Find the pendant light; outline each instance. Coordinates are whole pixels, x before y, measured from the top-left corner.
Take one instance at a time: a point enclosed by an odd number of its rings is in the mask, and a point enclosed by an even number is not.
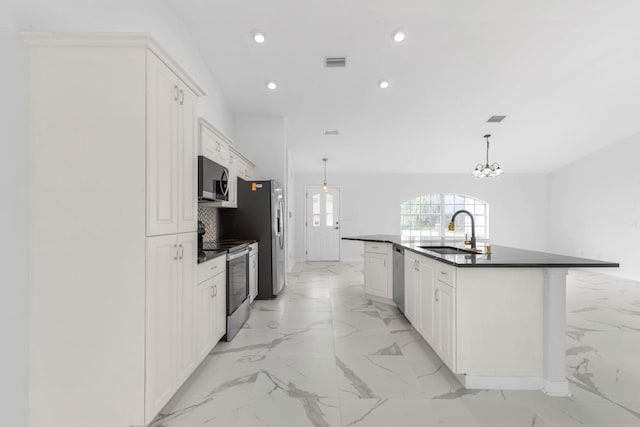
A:
[[[328,187],[326,175],[326,164],[328,159],[327,158],[323,158],[324,166],[324,178],[322,188],[324,192],[328,192],[329,188]]]
[[[503,174],[503,171],[500,167],[498,163],[489,164],[489,159],[488,155],[489,151],[489,140],[490,134],[485,135],[487,148],[486,149],[486,161],[485,165],[481,164],[477,164],[475,168],[472,173],[477,178],[497,177]]]

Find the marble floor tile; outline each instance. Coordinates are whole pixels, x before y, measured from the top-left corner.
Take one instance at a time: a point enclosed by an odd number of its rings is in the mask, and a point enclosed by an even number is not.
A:
[[[443,425],[439,416],[435,408],[427,401],[417,401],[406,399],[343,399],[341,401],[342,427],[384,427],[393,426],[412,427],[439,426]]]
[[[364,298],[365,296],[364,289],[362,284],[352,284],[354,285],[349,285],[341,287],[330,288],[330,293],[331,297],[336,298],[344,298],[342,299],[351,298]]]
[[[549,424],[524,403],[514,401],[496,400],[463,400],[464,405],[471,415],[476,421],[478,425],[489,427],[495,426],[514,427],[528,427],[532,426],[541,427],[549,427]]]
[[[405,357],[401,356],[375,356],[341,355],[336,357],[339,393],[342,398],[387,398],[416,397],[420,395],[418,379]]]
[[[235,354],[209,356],[165,407],[150,427],[188,427],[206,424],[210,419],[218,416],[220,411],[227,412],[237,412],[249,404],[251,394],[262,367],[264,357],[246,357]]]
[[[287,356],[270,356],[265,359],[253,389],[253,398],[291,397],[296,398],[337,398],[338,394],[335,358],[306,358]]]
[[[307,312],[285,312],[280,319],[280,328],[285,329],[305,328],[332,329],[332,316],[331,312],[325,311],[311,311]]]
[[[334,329],[379,329],[386,330],[386,326],[377,310],[361,310],[363,311],[339,312],[333,312],[332,315]]]
[[[340,412],[339,401],[334,399],[319,399],[311,397],[307,398],[278,398],[258,399],[253,401],[249,409],[242,412],[239,424],[243,427],[340,427]]]
[[[362,294],[358,296],[331,296],[331,308],[332,312],[347,311],[375,310],[376,308],[371,301]]]
[[[332,331],[312,328],[305,329],[279,329],[275,330],[263,329],[242,329],[231,342],[221,343],[215,347],[212,354],[235,354],[241,357],[258,357],[276,354],[281,355],[296,355],[318,357],[330,357],[334,355]]]
[[[330,299],[330,292],[329,288],[313,286],[292,286],[285,289],[280,296],[290,297],[302,299]]]
[[[348,354],[376,356],[395,356],[402,355],[400,348],[394,339],[391,333],[384,329],[333,329],[334,336],[335,352],[338,356]]]
[[[566,370],[572,396],[561,398],[547,396],[538,391],[466,390],[395,306],[368,298],[364,292],[363,263],[307,262],[296,264],[287,276],[287,287],[276,299],[254,302],[246,325],[231,342],[220,342],[187,382],[164,408],[151,427],[365,426],[378,427],[448,426],[454,427],[543,426],[640,427],[640,283],[618,279],[599,273],[571,270],[567,282],[567,333]]]

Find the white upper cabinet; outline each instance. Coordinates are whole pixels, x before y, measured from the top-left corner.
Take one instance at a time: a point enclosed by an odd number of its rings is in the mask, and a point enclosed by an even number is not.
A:
[[[178,232],[181,233],[197,231],[197,221],[198,217],[197,204],[197,177],[198,173],[196,144],[197,132],[197,96],[186,87],[180,91],[179,107],[178,160],[179,160],[178,195],[180,199],[178,203]]]
[[[147,109],[148,113],[147,130],[147,236],[185,232],[197,231],[197,166],[195,154],[195,141],[197,117],[197,107],[195,94],[152,52],[147,52]]]
[[[200,118],[199,135],[198,154],[204,156],[217,163],[227,168],[229,172],[228,191],[228,200],[216,202],[200,202],[212,206],[228,208],[233,208],[237,207],[237,179],[252,180],[254,173],[254,165],[236,149],[231,141],[205,119]]]

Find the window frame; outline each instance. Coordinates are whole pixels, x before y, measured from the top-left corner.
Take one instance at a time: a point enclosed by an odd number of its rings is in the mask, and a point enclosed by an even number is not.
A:
[[[460,230],[462,222],[464,225],[464,231],[452,232],[448,231],[448,225],[451,217],[455,211],[468,208],[468,200],[473,200],[473,206],[472,212],[476,225],[476,236],[477,240],[488,240],[490,237],[490,208],[489,203],[474,196],[460,193],[427,193],[412,198],[401,203],[400,210],[400,234],[402,240],[410,240],[414,241],[423,240],[443,240],[448,241],[459,240],[464,237],[464,233],[468,233],[471,237],[471,222],[468,215],[459,215],[456,219],[456,230]],[[410,217],[416,218],[425,216],[430,214],[421,213],[404,213],[406,204],[413,204],[427,206],[439,206],[439,214],[431,214],[433,216],[438,215],[440,227],[438,236],[424,236],[421,229],[418,235],[412,235],[411,230],[408,230],[408,235],[405,235],[404,223],[406,224],[405,218]],[[456,210],[455,200],[460,197],[464,198],[464,204]],[[484,206],[484,213],[476,214],[476,208],[479,205]],[[446,206],[454,206],[454,211],[450,213],[446,212]],[[479,226],[477,221],[480,217],[484,218],[484,224]],[[432,203],[434,196],[439,197],[439,204]],[[454,203],[445,203],[449,198],[453,198]],[[421,203],[425,199],[429,200],[429,203]],[[480,229],[484,229],[484,234]]]

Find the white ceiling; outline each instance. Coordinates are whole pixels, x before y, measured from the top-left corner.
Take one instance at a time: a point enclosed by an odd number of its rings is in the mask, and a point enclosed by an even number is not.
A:
[[[539,0],[535,1],[479,0],[167,0],[192,30],[235,115],[283,115],[287,121],[287,144],[294,153],[296,171],[321,171],[323,157],[329,157],[328,171],[441,173],[467,172],[484,159],[484,133],[493,134],[489,161],[498,161],[506,173],[547,172],[640,130],[640,0]],[[325,69],[323,63],[324,56],[347,55],[347,69]],[[249,33],[259,28],[268,38],[261,46],[252,41]],[[407,31],[407,39],[398,45],[390,36],[399,27]],[[502,124],[485,123],[490,115],[508,115]],[[390,89],[380,90],[376,83],[383,78],[391,82]],[[278,90],[267,91],[265,80],[278,81]],[[340,129],[340,136],[323,136],[324,129]]]

